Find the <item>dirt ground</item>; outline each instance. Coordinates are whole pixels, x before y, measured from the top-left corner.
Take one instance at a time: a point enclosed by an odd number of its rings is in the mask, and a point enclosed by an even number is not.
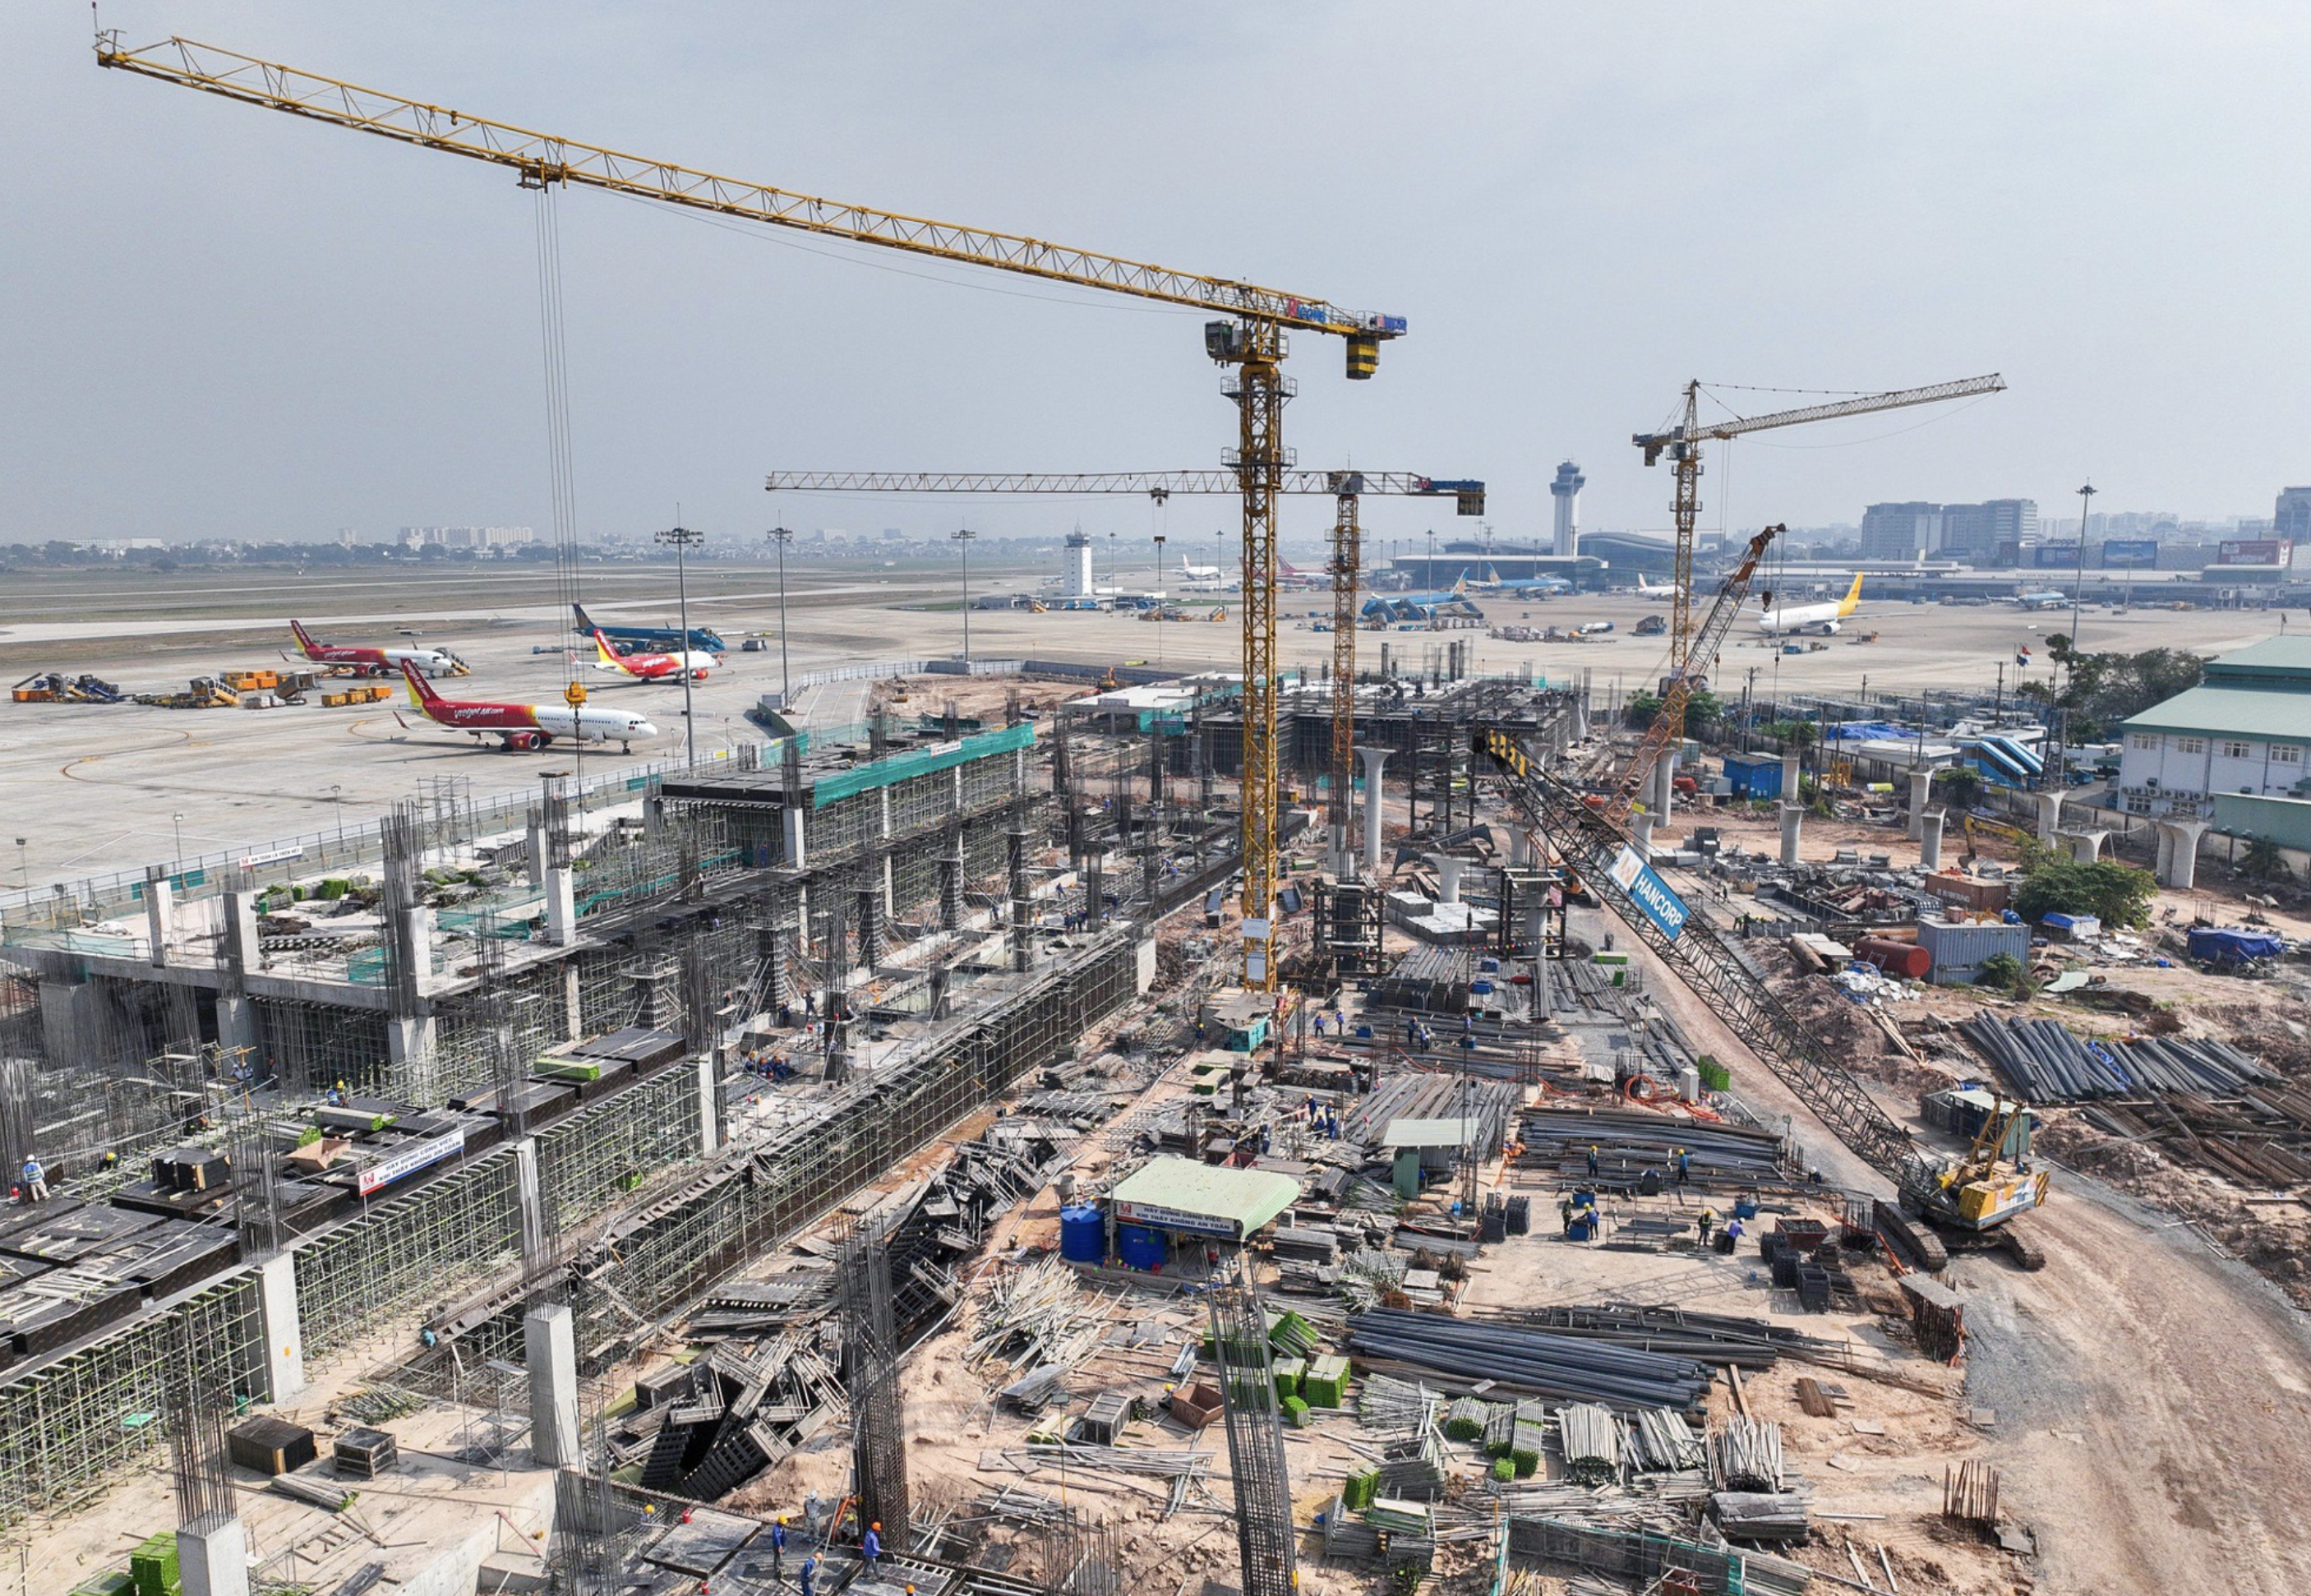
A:
[[[2233,1248],[2299,1289],[2301,1252],[2278,1237],[2304,1234],[2284,1204],[2251,1204],[2211,1174],[2174,1169],[2145,1147],[2113,1161],[2115,1175],[2159,1208],[2074,1169],[2062,1170],[2049,1210],[2028,1222],[2048,1260],[2045,1271],[2026,1276],[1991,1256],[1956,1259],[1949,1274],[1968,1302],[1967,1402],[1995,1413],[1986,1452],[2002,1471],[2008,1509],[2037,1534],[2039,1590],[2053,1592],[2280,1592],[2311,1589],[2311,1550],[2294,1531],[2307,1506],[2305,1422],[2311,1417],[2311,1326],[2269,1280],[2258,1278]],[[2112,975],[2177,1007],[2191,1032],[2232,1037],[2249,1049],[2311,1018],[2291,984],[2130,967]],[[1885,1185],[1819,1129],[1781,1084],[1756,1068],[1736,1072],[1735,1089],[1756,1105],[1793,1116],[1812,1160],[1837,1182],[1884,1191]],[[1897,830],[1809,823],[1807,856],[1825,858],[1838,845],[1915,856]],[[1732,1048],[1731,1037],[1675,981],[1655,979],[1653,990],[1700,1046]],[[1915,1124],[1914,1083],[1872,1082],[1873,1094],[1897,1117]],[[1896,1006],[1899,1017],[1970,1012],[1978,998]],[[2106,1138],[2078,1129],[2047,1138],[2072,1161]],[[2186,916],[2224,889],[2162,896],[2161,909]],[[2297,916],[2270,914],[2290,937],[2311,931]],[[2057,1110],[2048,1116],[2058,1129],[2075,1118]]]

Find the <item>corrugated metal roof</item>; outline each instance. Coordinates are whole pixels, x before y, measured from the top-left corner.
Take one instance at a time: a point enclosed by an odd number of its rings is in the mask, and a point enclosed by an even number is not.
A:
[[[1278,1217],[1299,1198],[1299,1182],[1273,1172],[1211,1165],[1183,1158],[1168,1157],[1153,1160],[1116,1186],[1111,1194],[1113,1202],[1235,1223],[1238,1236],[1248,1236]],[[1148,1216],[1150,1223],[1160,1223],[1160,1216]]]
[[[2301,691],[2290,691],[2278,686],[2262,687],[2202,685],[2185,692],[2129,719],[2124,724],[2126,730],[2188,735],[2239,736],[2263,740],[2311,741],[2311,681]]]
[[[2206,675],[2210,681],[2234,679],[2292,679],[2311,685],[2311,636],[2281,633],[2219,656],[2207,664]]]

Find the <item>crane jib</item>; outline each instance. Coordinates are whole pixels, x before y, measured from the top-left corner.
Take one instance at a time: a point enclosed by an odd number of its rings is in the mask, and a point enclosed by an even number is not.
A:
[[[1684,902],[1644,860],[1633,845],[1624,844],[1605,874],[1668,938],[1674,940],[1685,927],[1690,912]]]

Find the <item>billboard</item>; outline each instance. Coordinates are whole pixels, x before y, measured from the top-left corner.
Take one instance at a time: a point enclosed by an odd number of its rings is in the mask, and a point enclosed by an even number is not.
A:
[[[2081,557],[2081,546],[2077,541],[2060,543],[2041,543],[2033,548],[2031,563],[2040,569],[2074,569]]]
[[[1609,868],[1609,876],[1668,938],[1673,939],[1679,934],[1690,913],[1687,905],[1631,846],[1624,845]]]
[[[2159,545],[2157,539],[2106,540],[2101,545],[2102,564],[2106,569],[2153,569],[2157,564]]]
[[[2219,565],[2286,565],[2289,561],[2292,545],[2289,539],[2224,540],[2219,545],[2216,563]]]

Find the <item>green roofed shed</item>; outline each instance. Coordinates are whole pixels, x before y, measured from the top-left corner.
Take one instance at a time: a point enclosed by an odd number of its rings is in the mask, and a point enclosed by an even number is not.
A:
[[[1209,1165],[1184,1158],[1168,1157],[1153,1160],[1116,1186],[1111,1194],[1112,1215],[1117,1222],[1242,1242],[1278,1217],[1299,1198],[1299,1182],[1279,1173]]]

